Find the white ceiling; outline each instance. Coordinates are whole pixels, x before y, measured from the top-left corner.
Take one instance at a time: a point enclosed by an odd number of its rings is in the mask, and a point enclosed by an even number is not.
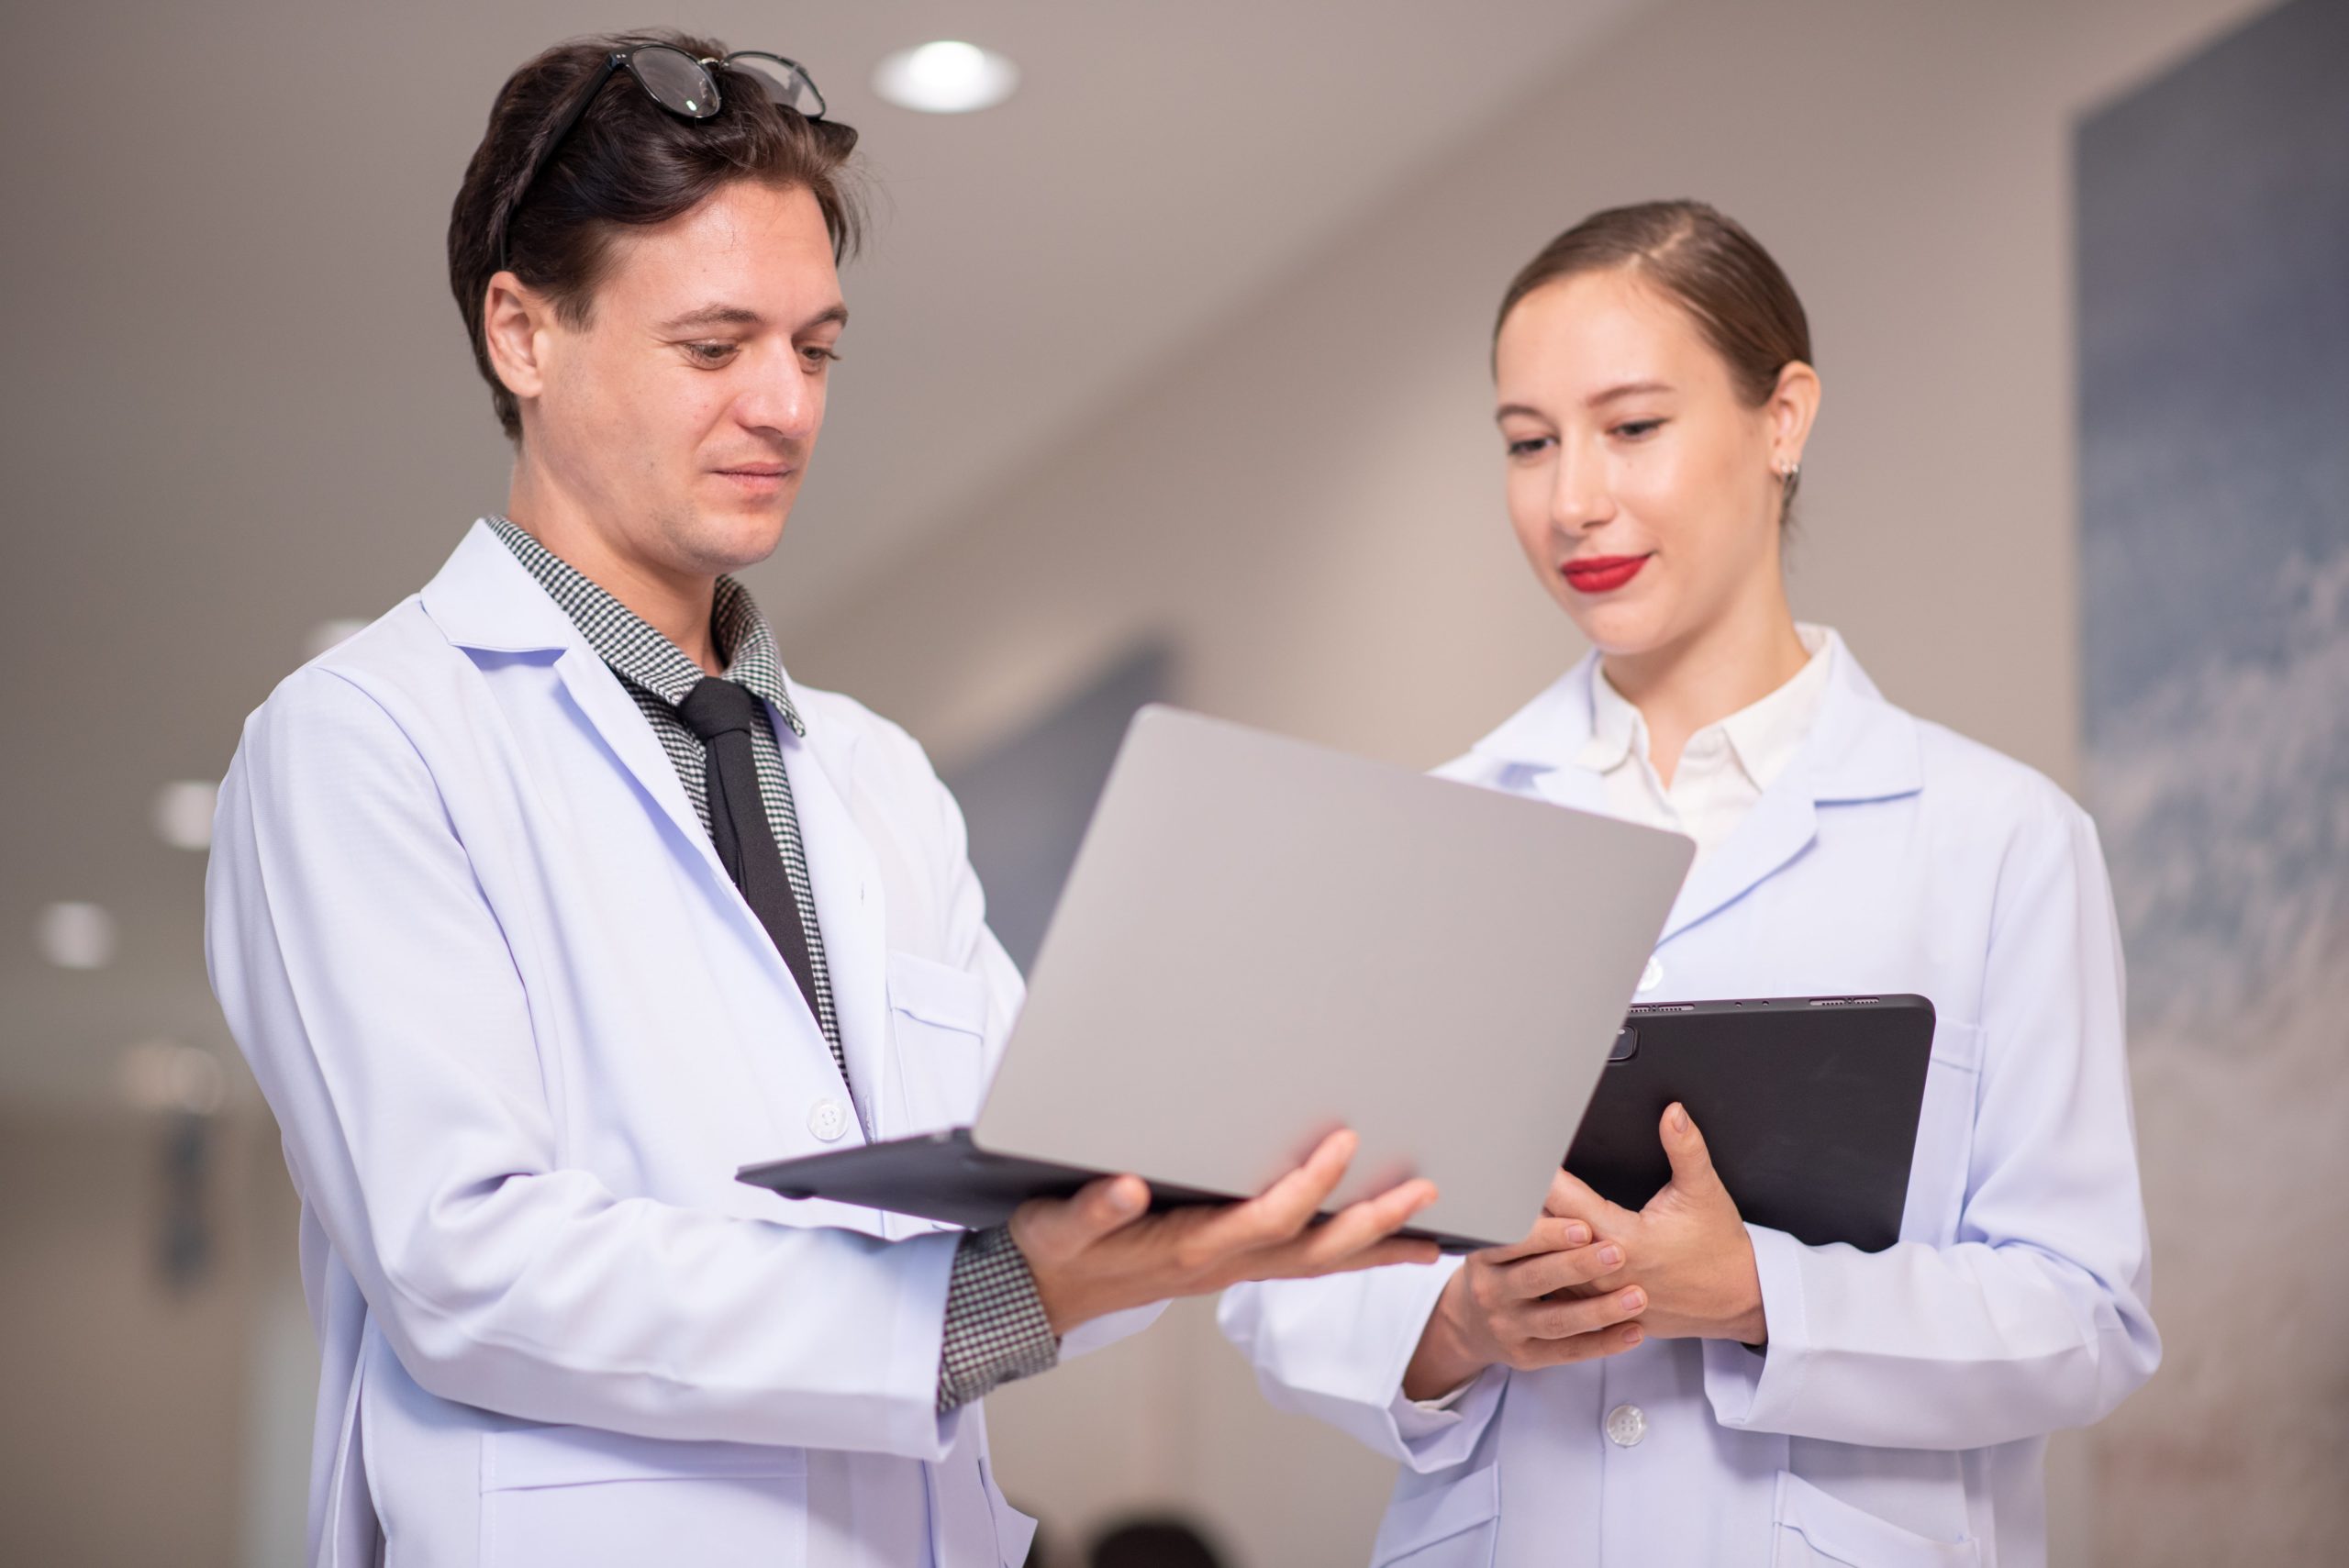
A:
[[[196,7],[100,0],[49,36],[59,68],[18,67],[0,102],[7,361],[0,404],[6,571],[0,577],[7,767],[0,779],[0,1100],[100,1104],[122,1049],[157,1035],[225,1045],[199,950],[202,856],[165,847],[148,825],[149,801],[165,780],[218,776],[242,717],[302,655],[307,629],[327,617],[375,615],[424,580],[470,517],[503,499],[505,457],[447,292],[441,249],[449,200],[502,76],[551,39],[644,19],[634,8],[545,4],[361,6],[248,0]],[[751,579],[782,631],[846,586],[912,556],[925,534],[1175,356],[1216,354],[1216,326],[1359,209],[1562,70],[1564,58],[1640,0],[1200,0],[1155,6],[911,0],[797,8],[727,1],[693,6],[685,25],[804,60],[862,142],[879,191],[874,240],[845,280],[855,311],[823,444],[783,552]],[[938,36],[968,38],[1013,56],[1024,79],[1010,105],[975,117],[926,117],[879,104],[865,81],[881,54]],[[120,956],[97,973],[50,969],[31,942],[37,910],[62,898],[98,901],[121,920]]]

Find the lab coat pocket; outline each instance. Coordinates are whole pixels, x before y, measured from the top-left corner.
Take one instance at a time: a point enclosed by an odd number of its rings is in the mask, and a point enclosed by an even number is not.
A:
[[[1833,1496],[1788,1472],[1779,1473],[1773,1537],[1772,1568],[1979,1568],[1979,1549],[1975,1540],[1940,1541],[1911,1532]]]
[[[1954,1243],[1968,1186],[1982,1045],[1981,1028],[1943,1015],[1937,1020],[1901,1227],[1901,1240],[1942,1247]]]
[[[1373,1545],[1372,1568],[1492,1568],[1497,1542],[1499,1506],[1497,1461],[1487,1452],[1465,1473],[1403,1474]]]
[[[480,1525],[482,1568],[542,1563],[563,1568],[624,1568],[660,1561],[719,1568],[785,1568],[807,1561],[807,1459],[803,1450],[728,1442],[669,1442],[580,1427],[549,1425],[493,1432],[484,1436]]]
[[[896,1084],[886,1137],[907,1137],[970,1125],[975,1119],[983,1092],[987,995],[985,983],[975,974],[907,953],[891,951],[886,961],[892,1032],[892,1066]]]

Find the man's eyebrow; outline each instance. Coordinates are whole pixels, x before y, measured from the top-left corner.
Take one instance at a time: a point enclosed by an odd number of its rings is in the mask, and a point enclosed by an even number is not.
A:
[[[741,326],[755,327],[763,324],[763,318],[756,312],[742,306],[719,304],[713,304],[682,314],[662,324],[660,331],[675,332],[718,326]]]
[[[744,306],[714,303],[680,315],[662,324],[658,330],[665,334],[685,332],[715,327],[739,327],[758,328],[765,325],[765,318],[757,312]],[[806,321],[796,331],[803,332],[826,325],[844,326],[848,318],[848,308],[844,303],[838,303]]]

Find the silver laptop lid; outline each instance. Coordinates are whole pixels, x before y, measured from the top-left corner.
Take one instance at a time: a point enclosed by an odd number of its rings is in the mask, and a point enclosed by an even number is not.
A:
[[[1434,1179],[1442,1196],[1414,1225],[1496,1243],[1519,1239],[1538,1215],[1694,852],[1683,837],[1384,765],[1169,708],[1151,706],[1133,720],[1039,951],[1029,999],[974,1132],[982,1148],[1234,1193],[1251,1193],[1296,1163],[1330,1128],[1352,1126],[1363,1143],[1339,1204],[1416,1173]]]

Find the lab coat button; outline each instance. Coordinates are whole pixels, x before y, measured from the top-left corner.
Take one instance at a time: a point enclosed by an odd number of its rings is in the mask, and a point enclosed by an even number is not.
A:
[[[1664,969],[1659,958],[1652,955],[1647,962],[1638,982],[1637,989],[1640,994],[1652,993],[1664,980]]]
[[[1611,1409],[1606,1417],[1604,1426],[1607,1436],[1616,1446],[1628,1449],[1640,1443],[1646,1434],[1647,1423],[1643,1411],[1633,1404],[1621,1404]]]
[[[843,1107],[836,1100],[827,1097],[817,1101],[811,1108],[808,1117],[808,1129],[819,1140],[829,1142],[839,1140],[848,1129],[848,1117]]]

